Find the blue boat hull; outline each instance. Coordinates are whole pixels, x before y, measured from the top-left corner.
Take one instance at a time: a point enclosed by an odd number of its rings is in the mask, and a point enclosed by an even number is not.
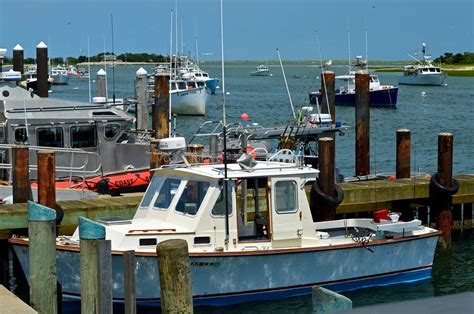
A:
[[[383,107],[396,108],[397,99],[398,93],[398,87],[394,87],[373,91],[375,90],[370,91],[370,95],[369,95],[371,107]],[[355,106],[355,93],[340,93],[336,92],[335,99],[335,104],[338,105]],[[310,104],[316,104],[316,96],[320,104],[322,103],[321,95],[317,92],[313,93],[310,93]]]
[[[216,93],[217,83],[218,79],[217,79],[213,78],[215,79],[210,79],[206,81],[205,82],[208,89],[209,87],[209,91],[210,90],[212,94],[214,94]]]

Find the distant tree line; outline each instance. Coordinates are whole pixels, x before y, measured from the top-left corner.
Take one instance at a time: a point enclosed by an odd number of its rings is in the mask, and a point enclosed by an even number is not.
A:
[[[168,56],[158,55],[160,54],[138,53],[124,53],[116,56],[116,60],[127,62],[168,62]],[[113,54],[109,52],[101,53],[96,55],[89,58],[87,56],[71,57],[64,58],[60,57],[51,58],[51,63],[56,65],[57,64],[69,64],[73,65],[84,62],[88,62],[88,58],[92,62],[99,62],[104,61],[104,56],[113,56]],[[36,62],[35,58],[25,58],[24,61],[25,64],[35,64]],[[12,64],[12,58],[4,58],[4,64]]]
[[[464,52],[463,54],[459,53],[456,54],[452,53],[447,53],[447,52],[443,55],[439,57],[434,60],[436,63],[451,64],[474,64],[474,53],[472,52]]]

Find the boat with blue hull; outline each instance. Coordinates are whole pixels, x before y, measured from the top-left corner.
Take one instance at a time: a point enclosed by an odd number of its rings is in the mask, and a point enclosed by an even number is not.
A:
[[[136,299],[139,306],[157,306],[160,302],[160,291],[156,244],[169,239],[184,239],[188,243],[193,291],[194,305],[225,305],[257,300],[281,298],[310,293],[312,285],[321,285],[337,291],[353,290],[364,287],[422,280],[430,277],[439,231],[423,226],[419,220],[402,222],[388,217],[384,219],[347,219],[319,222],[314,221],[305,186],[317,183],[318,170],[293,163],[254,160],[244,165],[237,163],[227,165],[228,180],[224,180],[224,164],[212,165],[177,166],[158,169],[132,220],[99,221],[112,245],[113,302],[122,303],[124,299],[123,251],[136,250]],[[72,237],[62,236],[57,239],[57,275],[66,301],[78,301],[80,297],[80,236],[78,228]],[[28,275],[28,238],[11,238],[10,241],[24,271]],[[223,184],[228,184],[229,207],[226,215]],[[227,233],[229,242],[225,241]]]

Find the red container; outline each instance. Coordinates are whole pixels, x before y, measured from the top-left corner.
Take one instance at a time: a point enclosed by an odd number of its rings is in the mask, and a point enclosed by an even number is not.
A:
[[[381,220],[390,220],[390,217],[388,216],[390,212],[389,210],[385,209],[377,211],[376,210],[373,214],[373,219],[375,223],[380,223]]]

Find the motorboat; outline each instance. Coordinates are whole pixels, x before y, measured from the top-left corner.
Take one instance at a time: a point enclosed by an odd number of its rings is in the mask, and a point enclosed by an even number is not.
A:
[[[96,221],[105,229],[106,239],[111,241],[112,259],[112,291],[114,303],[124,303],[124,271],[123,252],[134,249],[136,257],[136,301],[138,306],[160,306],[160,287],[156,247],[158,243],[171,239],[184,239],[188,244],[192,283],[193,305],[226,305],[251,301],[277,299],[311,293],[311,287],[318,285],[338,292],[365,287],[417,281],[430,278],[439,231],[421,225],[421,220],[404,221],[392,219],[394,215],[378,214],[372,218],[313,221],[314,213],[307,196],[307,191],[317,181],[318,170],[295,163],[283,163],[272,161],[256,161],[214,165],[170,166],[158,168],[132,220]],[[57,237],[57,278],[62,287],[63,301],[80,301],[80,236],[78,227],[72,236]],[[9,240],[24,272],[28,277],[28,238],[15,237]]]
[[[83,189],[110,194],[145,190],[150,180],[149,165],[149,140],[137,133],[133,133],[129,129],[136,119],[132,116],[108,104],[75,102],[41,97],[13,83],[3,82],[0,86],[0,140],[1,178],[6,181],[11,181],[12,172],[9,166],[12,146],[20,144],[30,147],[30,164],[36,165],[36,151],[42,149],[50,149],[56,152],[57,188]],[[37,176],[33,166],[29,178],[36,182]]]
[[[260,65],[256,67],[256,70],[251,72],[251,75],[254,76],[269,76],[270,74],[270,72],[267,66],[265,65]]]
[[[398,92],[398,87],[390,85],[381,84],[378,75],[370,74],[369,83],[370,107],[385,107],[396,108]],[[355,80],[356,70],[350,70],[347,74],[336,76],[336,82],[335,105],[342,105],[355,106]],[[311,92],[309,95],[311,105],[317,104],[317,102],[321,103],[322,100],[320,91],[316,92]],[[354,68],[366,66],[366,60],[361,60],[361,56],[358,56]]]
[[[69,81],[69,78],[68,71],[65,67],[61,66],[55,66],[57,67],[52,67],[51,70],[50,76],[53,80],[53,84],[56,85],[67,85]]]
[[[17,71],[12,70],[14,69],[10,69],[9,71],[3,72],[0,73],[0,80],[7,81],[19,81],[21,78],[21,72]]]
[[[427,49],[425,42],[422,45],[422,61],[409,54],[408,55],[413,58],[417,63],[405,66],[404,67],[403,75],[398,77],[398,83],[408,85],[430,85],[439,86],[444,85],[446,75],[441,68],[433,65],[432,63],[433,61],[430,55],[428,55],[426,51]]]
[[[200,81],[204,82],[211,93],[211,94],[215,94],[216,92],[218,79],[216,78],[210,78],[208,73],[201,70],[202,69],[196,68],[192,68],[194,69],[187,69],[183,70],[183,69],[179,71],[179,78],[183,80],[189,80]]]

